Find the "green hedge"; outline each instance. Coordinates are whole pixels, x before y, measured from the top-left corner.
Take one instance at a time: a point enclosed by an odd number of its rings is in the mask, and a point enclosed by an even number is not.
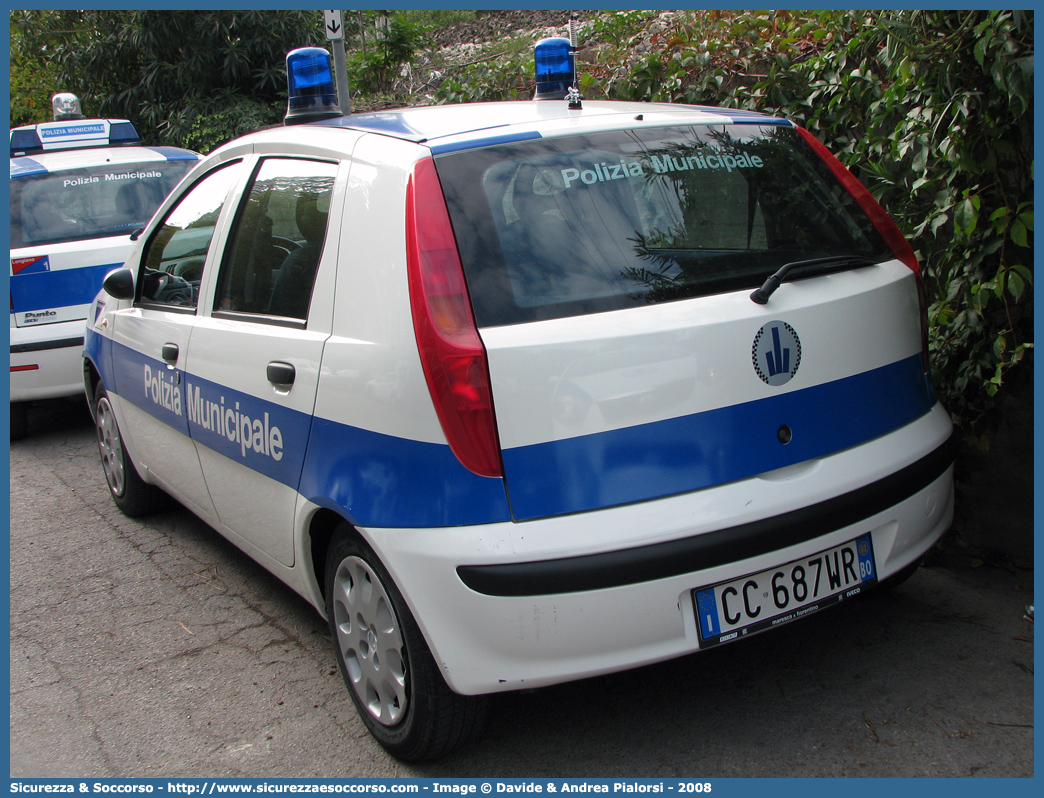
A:
[[[752,12],[623,12],[604,15],[586,28],[577,59],[582,91],[587,98],[690,103],[746,108],[786,116],[811,130],[868,186],[912,242],[924,270],[929,297],[930,346],[936,387],[967,440],[985,446],[996,415],[996,397],[1013,378],[1029,382],[1032,343],[1033,225],[1033,12],[1006,11]],[[532,55],[471,66],[465,73],[446,76],[438,97],[443,101],[499,99],[520,94],[514,76],[532,74]]]

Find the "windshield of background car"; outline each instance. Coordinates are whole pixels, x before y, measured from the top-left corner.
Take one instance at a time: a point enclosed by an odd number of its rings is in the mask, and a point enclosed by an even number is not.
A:
[[[894,257],[865,214],[793,128],[788,126],[737,124],[690,126],[621,131],[526,141],[438,155],[436,163],[467,277],[477,323],[481,327],[563,317],[754,288],[786,263],[838,255],[859,256],[878,263]]]
[[[10,180],[11,204],[10,247],[17,248],[80,240],[128,235],[148,222],[159,205],[194,164],[194,160],[134,164],[102,165],[50,173],[41,173]]]

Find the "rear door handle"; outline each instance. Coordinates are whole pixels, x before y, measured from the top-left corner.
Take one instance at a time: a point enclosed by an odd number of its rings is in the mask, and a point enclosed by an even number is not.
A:
[[[267,379],[272,383],[276,385],[291,385],[295,382],[296,372],[295,367],[291,364],[280,362],[270,362],[267,367]]]
[[[161,353],[161,358],[168,364],[173,365],[178,359],[180,350],[177,344],[167,343],[162,346]]]

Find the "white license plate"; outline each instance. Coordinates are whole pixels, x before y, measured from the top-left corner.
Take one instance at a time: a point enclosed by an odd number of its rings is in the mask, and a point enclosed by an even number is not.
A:
[[[707,588],[695,588],[692,593],[702,648],[708,647],[740,638],[796,619],[856,595],[877,581],[871,536],[867,534],[839,546],[757,573]]]

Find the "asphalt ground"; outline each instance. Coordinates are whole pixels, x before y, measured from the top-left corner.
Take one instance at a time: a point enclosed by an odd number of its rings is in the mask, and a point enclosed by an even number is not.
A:
[[[325,624],[311,607],[203,523],[176,505],[144,521],[123,518],[108,496],[88,415],[81,406],[57,403],[32,412],[30,437],[11,446],[10,589],[10,776],[23,777],[504,777],[1026,777],[1034,775],[1034,629],[1024,610],[1034,603],[1030,564],[985,561],[954,545],[943,546],[909,581],[888,593],[855,601],[745,641],[651,667],[497,698],[488,728],[478,743],[441,762],[421,766],[398,763],[373,742],[358,719],[339,674]]]

